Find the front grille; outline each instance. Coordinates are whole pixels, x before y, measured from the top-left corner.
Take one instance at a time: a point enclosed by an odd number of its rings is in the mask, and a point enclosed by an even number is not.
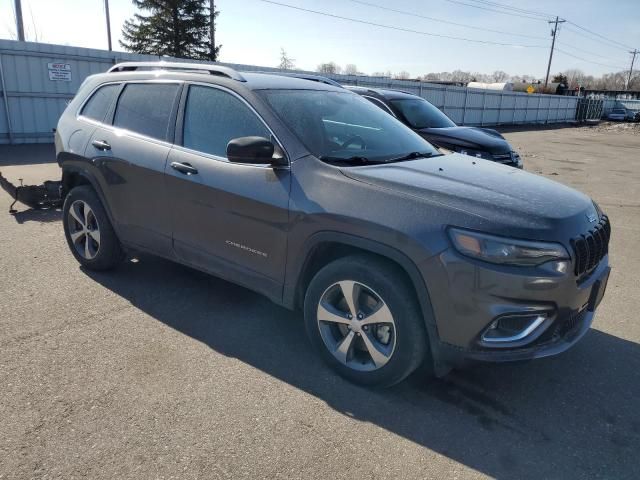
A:
[[[494,161],[501,163],[510,163],[513,161],[512,156],[510,152],[506,152],[508,153],[498,154],[493,154],[492,157]]]
[[[608,252],[608,247],[611,231],[609,219],[606,215],[602,215],[599,222],[593,228],[584,234],[571,240],[571,244],[575,255],[575,260],[574,273],[579,279],[587,275],[597,266],[600,261]]]

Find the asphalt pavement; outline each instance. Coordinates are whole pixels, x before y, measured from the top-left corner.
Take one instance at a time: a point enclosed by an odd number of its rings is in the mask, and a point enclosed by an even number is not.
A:
[[[640,326],[638,321],[640,253],[640,129],[571,128],[512,131],[506,137],[522,152],[527,169],[577,188],[592,196],[611,218],[613,231],[610,260],[614,270],[591,332],[572,350],[553,358],[509,365],[481,365],[434,380],[417,375],[389,390],[370,390],[351,385],[330,372],[310,349],[299,312],[290,312],[251,291],[158,258],[143,255],[106,274],[81,270],[64,243],[60,212],[23,209],[14,216],[8,214],[9,196],[0,192],[0,478],[132,478],[279,478],[332,479],[403,478],[640,479]],[[0,171],[9,178],[34,183],[60,175],[50,146],[0,147]]]

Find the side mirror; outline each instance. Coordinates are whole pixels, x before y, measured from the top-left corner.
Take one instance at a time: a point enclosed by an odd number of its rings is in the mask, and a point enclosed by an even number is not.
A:
[[[263,137],[253,136],[249,136],[232,139],[228,144],[226,149],[227,157],[230,162],[250,163],[259,164],[273,164],[278,162],[274,157],[275,146],[271,141]]]

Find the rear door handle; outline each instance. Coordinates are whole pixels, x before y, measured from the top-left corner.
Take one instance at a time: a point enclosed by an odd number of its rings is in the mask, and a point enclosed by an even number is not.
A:
[[[103,140],[94,140],[93,139],[92,144],[96,149],[105,151],[107,150],[111,150],[111,147],[109,143]]]
[[[172,162],[170,165],[172,168],[184,174],[189,175],[194,175],[198,173],[198,170],[192,166],[188,163]]]

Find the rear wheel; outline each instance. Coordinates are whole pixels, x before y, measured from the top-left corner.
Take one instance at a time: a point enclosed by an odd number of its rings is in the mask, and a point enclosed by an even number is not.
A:
[[[308,335],[327,363],[341,375],[356,383],[379,386],[390,386],[402,380],[416,369],[429,354],[428,340],[421,315],[412,289],[401,272],[395,267],[377,258],[363,255],[343,258],[335,261],[320,270],[312,280],[305,296],[305,319]]]
[[[82,185],[73,188],[65,198],[63,209],[63,220],[65,234],[70,250],[81,265],[93,270],[106,270],[112,268],[122,260],[123,256],[119,241],[100,201],[94,190],[89,185]]]

